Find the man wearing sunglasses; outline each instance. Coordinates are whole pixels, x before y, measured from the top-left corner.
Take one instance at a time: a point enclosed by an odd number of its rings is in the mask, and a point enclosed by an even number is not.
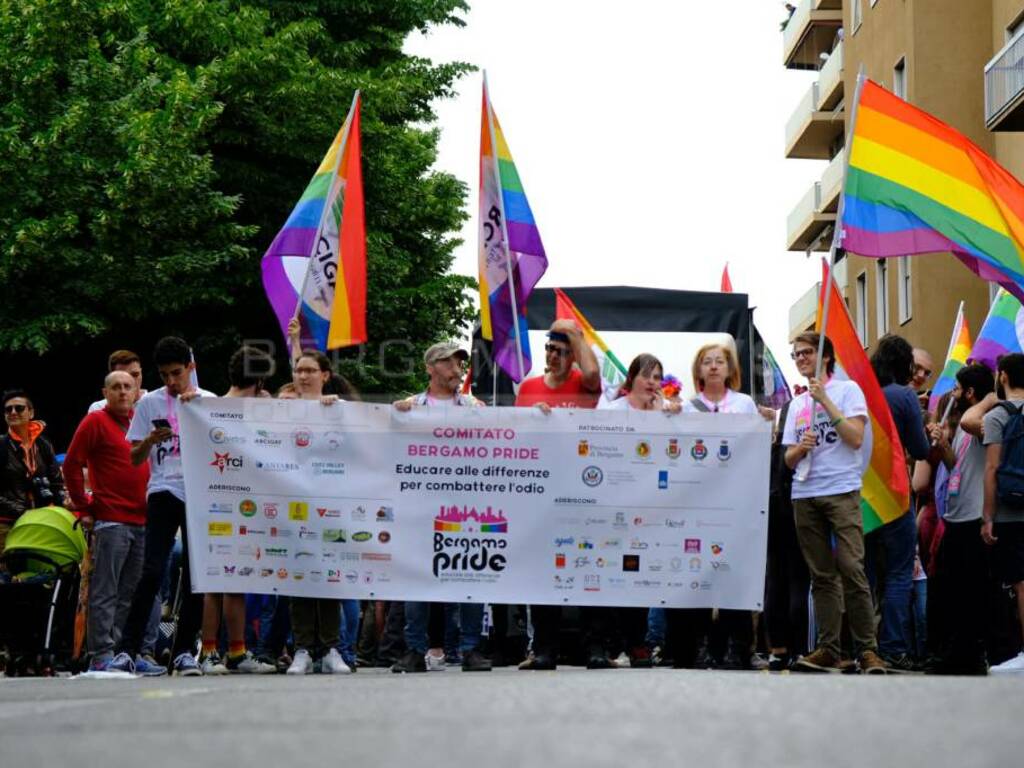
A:
[[[64,504],[64,483],[52,446],[41,434],[45,427],[44,422],[35,420],[33,402],[23,390],[9,390],[2,397],[7,432],[3,439],[3,457],[0,466],[0,555],[4,551],[7,534],[17,519],[26,510],[44,506]]]
[[[573,407],[594,408],[601,390],[601,379],[597,359],[592,349],[586,344],[582,331],[572,319],[558,319],[551,325],[545,347],[545,374],[525,380],[520,386],[515,404],[518,407],[528,407],[543,403],[551,407]]]
[[[519,406],[595,408],[601,390],[601,378],[596,356],[586,343],[581,330],[573,320],[558,319],[550,327],[545,348],[545,374],[525,380],[520,386],[515,405]],[[561,612],[560,606],[534,605],[530,607],[534,632],[532,653],[518,668],[526,670],[554,670],[557,665]],[[599,625],[605,618],[603,608],[583,608],[582,622],[588,627]],[[607,653],[595,644],[591,653],[594,663],[587,666],[607,666]],[[600,633],[587,631],[588,636],[595,637]]]

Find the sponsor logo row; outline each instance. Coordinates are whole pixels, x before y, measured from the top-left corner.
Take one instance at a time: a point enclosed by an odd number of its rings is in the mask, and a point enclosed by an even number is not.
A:
[[[275,520],[286,515],[288,520],[295,522],[304,522],[313,519],[339,519],[345,516],[342,509],[338,507],[312,505],[304,501],[290,501],[285,503],[274,501],[265,501],[261,504],[250,498],[245,498],[237,502],[212,502],[207,510],[210,515],[232,515],[236,513],[245,518],[254,518],[260,515],[267,520]],[[374,509],[359,505],[349,510],[349,517],[352,522],[368,522],[387,523],[394,522],[394,509],[389,506],[381,506]]]
[[[324,569],[319,568],[303,569],[280,567],[259,567],[235,564],[206,566],[207,577],[240,578],[254,578],[284,581],[289,580],[299,582],[308,580],[314,583],[359,584],[389,583],[392,577],[388,572],[366,570]]]
[[[582,457],[617,459],[624,457],[624,452],[620,447],[593,443],[590,439],[580,439],[577,448],[577,456]],[[655,452],[654,442],[645,438],[636,442],[633,449],[633,456],[642,462],[653,461]],[[689,455],[694,462],[703,462],[708,458],[710,451],[704,438],[693,438],[688,448]],[[671,460],[676,460],[682,455],[683,449],[678,438],[669,438],[657,447]],[[728,439],[720,439],[715,456],[720,462],[728,462],[732,457],[732,451]]]
[[[208,537],[232,537],[236,535],[236,529],[238,537],[265,537],[283,539],[296,538],[300,541],[321,541],[325,543],[338,544],[354,543],[359,544],[375,541],[381,544],[389,544],[393,535],[388,530],[382,530],[375,533],[370,531],[362,530],[351,532],[341,528],[327,528],[316,530],[304,526],[294,527],[280,527],[275,525],[249,524],[236,524],[220,521],[209,521],[207,526]]]

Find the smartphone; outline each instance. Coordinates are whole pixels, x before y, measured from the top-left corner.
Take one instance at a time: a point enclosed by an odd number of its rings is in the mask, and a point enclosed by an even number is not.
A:
[[[161,429],[171,429],[171,424],[167,419],[160,418],[154,419],[152,421],[154,428]]]

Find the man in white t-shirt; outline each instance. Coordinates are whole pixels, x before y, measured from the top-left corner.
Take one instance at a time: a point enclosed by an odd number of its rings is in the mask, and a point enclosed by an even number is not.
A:
[[[860,494],[863,470],[862,451],[870,451],[870,445],[864,445],[868,411],[863,392],[854,381],[834,379],[835,355],[831,341],[825,336],[822,352],[824,380],[816,378],[820,336],[807,331],[794,339],[792,356],[800,373],[809,379],[808,392],[792,402],[788,411],[782,441],[786,448],[785,463],[795,471],[792,492],[798,541],[811,574],[812,594],[819,636],[815,651],[799,659],[793,669],[830,672],[840,671],[840,633],[844,603],[860,669],[866,673],[885,673],[885,665],[877,654],[874,613],[868,581],[864,569],[864,544]]]
[[[126,437],[131,443],[131,460],[137,465],[149,460],[150,478],[147,490],[147,514],[145,552],[143,569],[121,637],[118,656],[111,662],[110,669],[121,669],[151,676],[165,675],[167,670],[139,655],[146,624],[177,532],[181,531],[182,550],[181,607],[172,655],[174,674],[184,676],[202,675],[191,651],[201,624],[203,595],[191,592],[185,508],[185,488],[179,441],[179,395],[193,390],[190,379],[194,366],[189,345],[178,337],[165,337],[158,342],[154,351],[154,361],[164,386],[147,394],[138,401]],[[201,395],[215,397],[213,393],[198,389]]]

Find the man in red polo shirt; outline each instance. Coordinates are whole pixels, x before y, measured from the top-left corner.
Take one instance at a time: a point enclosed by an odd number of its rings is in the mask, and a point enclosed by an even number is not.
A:
[[[87,647],[91,658],[90,671],[105,670],[111,659],[141,573],[145,546],[146,492],[149,475],[148,462],[134,467],[130,457],[130,444],[124,439],[130,423],[138,387],[130,373],[121,370],[108,373],[104,383],[105,407],[88,414],[79,425],[67,453],[64,465],[65,482],[73,505],[85,527],[93,529],[92,558],[87,635]],[[92,494],[86,494],[84,474],[87,468]]]
[[[601,380],[598,362],[592,349],[587,345],[581,330],[573,320],[561,319],[552,323],[545,346],[545,374],[525,380],[520,386],[515,404],[518,408],[540,405],[558,407],[594,408],[601,393]],[[519,665],[521,670],[553,670],[557,664],[561,608],[557,605],[532,605],[530,609],[534,632],[531,656]],[[582,614],[588,648],[587,667],[598,668],[609,666],[604,646],[606,612],[584,608]]]
[[[528,379],[520,385],[515,405],[519,407],[527,407],[543,403],[553,407],[573,407],[594,408],[601,393],[601,380],[598,362],[592,349],[587,345],[581,330],[573,320],[561,319],[553,323],[548,333],[548,340],[545,346],[545,375]]]

